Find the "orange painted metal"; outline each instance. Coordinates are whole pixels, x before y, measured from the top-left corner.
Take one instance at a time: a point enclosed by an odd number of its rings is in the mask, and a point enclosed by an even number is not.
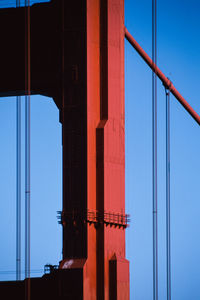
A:
[[[170,91],[177,99],[188,112],[200,126],[200,117],[197,113],[177,90],[172,83],[157,66],[143,49],[128,31],[125,27],[125,36],[126,38],[129,42],[135,49],[139,54],[145,61],[160,79],[165,87],[170,90]]]
[[[125,161],[124,94],[124,0],[76,0],[72,1],[54,0],[48,3],[34,5],[30,8],[31,20],[31,94],[38,93],[53,97],[60,111],[60,121],[62,125],[63,159],[63,209],[61,213],[61,223],[63,227],[63,258],[57,271],[52,275],[63,289],[60,293],[68,299],[101,300],[129,300],[129,263],[125,258],[125,231],[127,219],[125,215]],[[18,72],[24,58],[24,49],[19,47],[17,55],[9,62],[10,55],[6,56],[12,49],[11,40],[21,32],[19,45],[24,45],[23,41],[24,23],[16,23],[16,27],[4,34],[0,54],[5,57],[5,63],[1,65],[2,84],[0,88],[0,96],[18,94],[24,94],[24,71]],[[11,19],[23,16],[24,10],[21,8],[17,10],[7,9],[0,13],[0,23],[8,25]],[[12,69],[9,76],[3,76],[9,64]],[[44,290],[52,287],[50,282]],[[19,53],[19,63],[16,58]],[[57,286],[53,292],[57,293]]]
[[[83,299],[91,300],[95,299],[102,300],[114,299],[129,300],[129,264],[125,257],[125,230],[126,226],[122,226],[125,215],[125,146],[124,117],[124,4],[122,0],[87,0],[81,8],[83,15],[85,10],[84,6],[86,3],[86,22],[80,23],[77,17],[77,22],[83,29],[79,32],[82,37],[86,31],[86,47],[78,48],[78,44],[73,39],[73,47],[69,44],[64,53],[76,60],[82,57],[79,67],[84,74],[85,70],[84,63],[86,56],[86,93],[81,94],[78,89],[79,81],[75,83],[74,88],[78,93],[69,92],[72,88],[73,82],[68,85],[64,86],[65,95],[63,105],[65,112],[62,121],[64,133],[63,146],[64,165],[63,174],[64,191],[63,196],[63,212],[60,217],[63,225],[63,235],[64,255],[60,267],[68,266],[71,261],[83,271],[82,283],[83,289]],[[70,163],[73,158],[73,152],[70,148],[76,149],[79,132],[86,126],[87,135],[81,137],[82,150],[79,154],[79,158],[77,167]],[[64,70],[70,69],[70,58],[66,60]],[[95,222],[92,222],[88,215],[94,211]],[[121,216],[121,220],[113,222],[113,216]],[[73,121],[67,111],[73,111]],[[68,138],[73,131],[73,138],[67,143]],[[78,261],[84,258],[84,264],[80,265]],[[86,158],[84,153],[85,145],[87,150]],[[83,78],[83,90],[85,90],[84,77]],[[82,95],[81,102],[76,100]],[[117,287],[113,295],[113,286]],[[72,100],[67,99],[72,94]],[[67,174],[73,177],[71,181]],[[71,103],[78,103],[74,107]],[[82,116],[81,111],[86,111]],[[66,221],[68,216],[71,221]],[[78,193],[82,189],[83,194]],[[112,265],[113,256],[115,261]]]
[[[87,0],[87,173],[87,208],[90,210],[96,210],[101,214],[108,212],[125,215],[125,147],[124,124],[124,3],[120,0],[114,0],[100,1]],[[129,299],[129,264],[125,257],[125,230],[121,227],[103,224],[96,226],[92,225],[87,225],[87,249],[88,257],[84,269],[84,277],[83,281],[84,289],[84,299]],[[114,285],[118,287],[116,291],[116,298],[112,298],[112,288],[110,284],[114,281]],[[110,268],[110,259],[111,261],[114,255],[118,268]],[[96,288],[96,292],[95,297],[93,292]]]
[[[101,119],[97,129],[97,174],[98,178],[97,195],[97,206],[99,211],[110,211],[114,213],[125,213],[125,153],[124,116],[124,2],[121,0],[108,0],[101,2]],[[120,257],[125,260],[125,230],[115,228],[114,226],[105,226],[97,231],[97,238],[98,252],[97,256],[98,260],[97,268],[98,280],[97,290],[99,295],[99,299],[109,299],[110,288],[109,283],[109,276],[113,277],[109,268],[109,263],[113,256]],[[118,292],[116,299],[129,299],[129,284],[128,261],[121,270],[121,275],[124,279],[124,283],[120,288],[122,297]],[[117,273],[115,284],[117,286],[119,273]]]
[[[100,15],[99,10],[100,4],[100,0],[92,1],[94,0],[87,0],[87,209],[96,211],[96,187],[97,183],[96,174],[96,130],[100,117],[100,45]],[[96,241],[96,229],[94,225],[88,223],[87,228],[87,260],[84,268],[83,299],[95,300],[97,296],[96,289],[97,284],[96,265],[97,258],[96,254],[97,250]]]
[[[100,1],[87,0],[87,146],[87,166],[88,209],[90,210],[95,209],[102,214],[106,212],[125,214],[125,147],[124,124],[124,3],[120,0],[112,0]],[[125,230],[116,226],[105,225],[96,227],[94,232],[94,225],[88,225],[88,258],[86,262],[85,269],[86,282],[84,282],[84,299],[123,299],[124,300],[129,299],[129,266],[128,262],[125,258]],[[117,265],[121,265],[118,260],[125,262],[121,266],[120,272],[114,272],[109,263],[113,256],[117,257]],[[114,279],[116,274],[116,279],[114,285],[118,286],[116,298],[112,298],[110,282],[109,278]],[[92,288],[96,286],[96,298],[91,293]],[[120,280],[124,283],[120,285]],[[86,274],[90,274],[87,278]]]

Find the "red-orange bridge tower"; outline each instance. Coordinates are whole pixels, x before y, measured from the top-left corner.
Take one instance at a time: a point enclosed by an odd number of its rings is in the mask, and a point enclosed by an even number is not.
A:
[[[63,259],[60,263],[60,269],[53,274],[47,275],[40,279],[31,280],[30,286],[32,299],[41,299],[45,297],[52,299],[72,299],[99,300],[118,299],[125,300],[129,299],[129,264],[125,257],[125,230],[127,226],[127,216],[125,212],[125,163],[124,72],[124,0],[75,0],[71,1],[53,0],[51,2],[36,4],[30,7],[30,69],[28,74],[30,83],[30,94],[40,94],[52,97],[59,109],[63,133],[63,209],[60,216],[60,221],[63,227]],[[5,29],[2,35],[2,42],[0,50],[0,57],[5,57],[1,64],[0,77],[1,81],[0,96],[19,95],[27,94],[25,63],[26,51],[23,45],[26,43],[26,7],[0,9],[0,27]],[[22,283],[16,283],[11,290],[11,284],[6,288],[8,293]],[[14,27],[8,26],[12,22]],[[16,49],[13,45],[18,45]]]

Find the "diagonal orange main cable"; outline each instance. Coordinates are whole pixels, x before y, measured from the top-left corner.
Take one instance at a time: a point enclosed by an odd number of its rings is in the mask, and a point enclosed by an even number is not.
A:
[[[155,73],[160,79],[165,87],[172,93],[181,104],[188,112],[199,125],[200,125],[200,117],[198,114],[177,90],[172,83],[157,66],[152,60],[149,56],[138,43],[128,31],[125,26],[125,37],[149,66]]]

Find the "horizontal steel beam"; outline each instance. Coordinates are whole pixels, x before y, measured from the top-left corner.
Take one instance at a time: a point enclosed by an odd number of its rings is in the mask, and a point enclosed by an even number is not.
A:
[[[182,105],[189,113],[200,126],[200,117],[197,113],[183,97],[177,90],[173,85],[172,83],[163,73],[152,60],[148,55],[142,48],[128,31],[125,26],[125,37],[149,66],[155,73],[160,79],[165,87],[171,92]]]

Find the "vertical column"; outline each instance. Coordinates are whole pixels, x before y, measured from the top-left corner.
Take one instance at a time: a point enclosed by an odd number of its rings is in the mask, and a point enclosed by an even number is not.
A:
[[[105,225],[104,218],[106,213],[115,214],[119,217],[125,215],[125,167],[124,114],[124,2],[120,0],[90,0],[84,1],[76,0],[70,3],[70,10],[64,0],[57,3],[62,3],[61,13],[62,51],[61,73],[62,77],[61,96],[62,100],[61,119],[63,127],[63,210],[62,214],[63,234],[63,262],[72,259],[71,263],[81,267],[80,259],[85,259],[83,270],[83,299],[109,299],[109,272],[113,275],[109,268],[109,261],[115,257],[116,263],[116,268],[117,299],[129,299],[128,263],[125,258],[125,230],[119,226]],[[95,226],[88,223],[88,212],[95,210],[95,215],[101,217]],[[120,273],[126,277],[119,277]]]
[[[87,206],[88,212],[95,213],[97,212],[96,193],[97,185],[96,162],[96,131],[100,118],[100,0],[87,0]],[[96,293],[97,280],[96,267],[97,259],[96,250],[97,252],[96,235],[97,231],[94,224],[87,223],[87,260],[84,269],[84,299],[95,300],[97,299],[97,291]]]
[[[118,0],[101,1],[101,100],[101,120],[97,129],[97,174],[99,179],[97,183],[97,204],[100,211],[104,214],[108,213],[123,216],[125,213],[125,146],[124,123],[124,1]],[[125,258],[125,230],[117,226],[112,226],[112,223],[97,229],[98,244],[97,245],[98,261],[99,261],[97,273],[99,277],[99,299],[109,299],[112,294],[110,290],[111,288],[110,284],[116,285],[116,299],[129,299],[129,277],[128,262]],[[114,261],[116,263],[108,263]],[[124,277],[120,277],[124,273]]]
[[[100,12],[100,121],[97,128],[96,133],[96,181],[97,179],[96,188],[96,204],[98,212],[102,215],[104,215],[105,198],[105,171],[104,158],[105,150],[104,129],[106,125],[108,118],[108,0],[103,1],[101,0],[100,3],[99,14]],[[105,247],[104,238],[105,236],[104,225],[97,227],[97,300],[104,299],[105,293]]]
[[[86,84],[87,80],[86,63],[86,1],[76,0],[69,4],[65,1],[58,2],[60,15],[61,47],[61,71],[62,76],[61,87],[61,94],[60,96],[62,100],[61,117],[63,133],[62,135],[63,139],[63,211],[62,216],[63,222],[63,259],[72,258],[85,258],[87,255],[87,234],[86,225],[83,221],[83,217],[87,210],[87,95]]]

